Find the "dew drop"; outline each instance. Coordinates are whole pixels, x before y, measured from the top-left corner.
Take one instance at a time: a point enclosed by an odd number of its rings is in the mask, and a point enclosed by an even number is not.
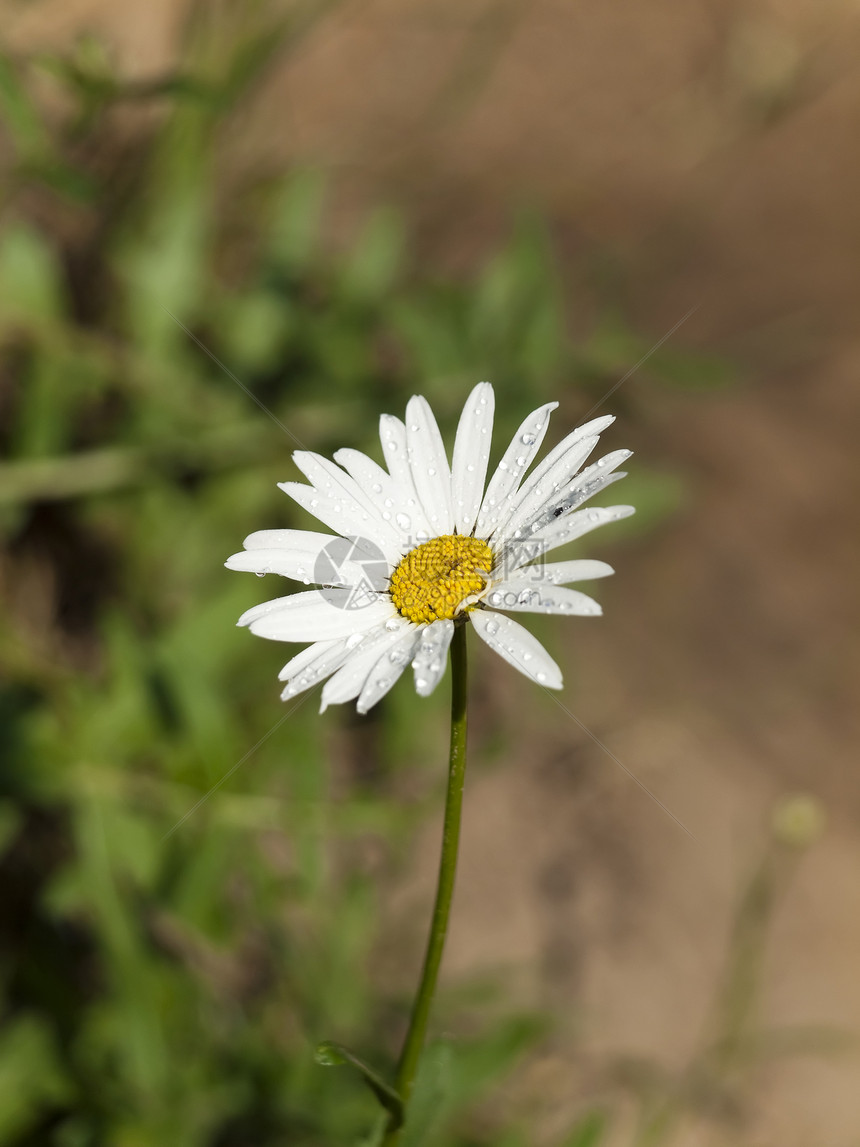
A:
[[[381,493],[383,488],[380,483],[374,483],[371,488],[374,493],[379,494]]]
[[[259,571],[255,571],[257,576],[261,578],[266,576],[267,572],[270,572],[267,570],[263,570]]]
[[[538,672],[536,675],[536,679],[540,682],[544,682],[546,679],[546,673],[542,672]]]
[[[391,618],[385,622],[385,629],[390,632],[394,631],[400,626],[396,618]]]
[[[485,628],[487,633],[491,636],[495,635],[499,629],[499,622],[491,620],[487,623]]]
[[[428,475],[432,477],[435,476],[436,472],[435,468],[429,466],[427,471]]]
[[[521,435],[521,442],[525,445],[529,446],[533,445],[536,441],[536,435],[530,432],[526,432]]]
[[[419,677],[415,680],[416,687],[418,690],[425,688],[428,684],[427,680]]]
[[[527,464],[527,459],[525,455],[521,455],[516,458],[516,463],[518,467],[523,467]]]
[[[468,472],[474,472],[475,468],[474,464],[469,463],[466,468]]]
[[[406,514],[401,512],[397,514],[395,519],[397,527],[403,530],[408,530],[411,525],[411,518]]]

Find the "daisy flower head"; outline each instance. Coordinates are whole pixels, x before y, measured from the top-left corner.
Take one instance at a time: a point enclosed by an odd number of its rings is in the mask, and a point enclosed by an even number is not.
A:
[[[535,637],[508,614],[600,615],[600,605],[570,584],[611,575],[612,567],[598,560],[546,561],[546,554],[602,525],[632,515],[634,507],[581,508],[586,501],[625,474],[616,469],[631,453],[620,449],[583,468],[613,416],[602,416],[577,428],[535,465],[556,402],[543,405],[524,419],[487,484],[495,396],[489,383],[481,382],[471,391],[460,418],[450,464],[434,415],[423,396],[410,398],[404,422],[390,415],[381,416],[380,435],[385,467],[355,449],[337,450],[333,461],[301,449],[292,456],[309,483],[285,482],[278,486],[334,533],[286,529],[256,531],[244,540],[244,550],[226,561],[229,569],[282,575],[314,588],[255,605],[238,620],[256,635],[285,642],[310,642],[280,672],[285,700],[325,680],[321,707],[356,700],[358,712],[366,713],[411,665],[418,694],[428,696],[441,679],[455,626],[468,622],[491,649],[537,684],[558,690],[562,671]]]

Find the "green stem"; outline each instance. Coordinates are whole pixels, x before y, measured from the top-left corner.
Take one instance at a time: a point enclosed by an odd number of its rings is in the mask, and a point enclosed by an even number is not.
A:
[[[396,1087],[407,1110],[426,1035],[429,1017],[446,939],[456,873],[466,761],[467,707],[467,669],[466,626],[460,623],[455,630],[451,646],[452,692],[452,716],[448,782],[446,798],[442,846],[436,897],[420,983],[413,1005],[410,1023],[398,1065]],[[391,1119],[382,1146],[393,1147],[400,1142],[401,1130]]]

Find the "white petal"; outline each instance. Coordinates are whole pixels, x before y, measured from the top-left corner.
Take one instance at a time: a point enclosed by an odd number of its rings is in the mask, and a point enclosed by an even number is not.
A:
[[[429,535],[429,524],[410,481],[406,487],[398,483],[378,464],[357,450],[342,449],[336,452],[334,457],[376,501],[382,517],[395,530],[402,553],[408,552],[416,543],[416,535],[421,532]]]
[[[455,626],[453,620],[443,619],[428,624],[422,631],[412,664],[416,690],[420,696],[425,697],[431,694],[445,672],[447,652],[454,633]]]
[[[628,450],[617,450],[603,457],[577,474],[570,483],[547,501],[539,514],[535,514],[528,525],[531,532],[550,522],[555,518],[567,513],[581,505],[603,489],[626,476],[626,472],[620,471],[613,473],[617,466],[631,457],[632,452]],[[523,534],[524,526],[519,525],[519,532]]]
[[[538,516],[545,506],[558,498],[560,489],[570,483],[576,472],[600,440],[595,436],[588,436],[570,443],[564,450],[559,452],[554,462],[547,466],[542,464],[524,484],[507,520],[502,523],[494,535],[495,544],[502,544],[519,533],[523,533],[534,518]]]
[[[525,675],[544,687],[558,689],[562,688],[562,675],[558,666],[535,637],[529,631],[505,615],[486,610],[473,610],[469,616],[479,637],[505,660]]]
[[[348,637],[354,633],[365,631],[396,615],[394,607],[388,599],[372,601],[366,604],[356,601],[350,589],[332,589],[323,591],[315,590],[291,595],[260,604],[245,612],[236,624],[249,625],[252,633],[274,640],[303,642]]]
[[[393,542],[387,529],[382,529],[376,519],[363,508],[340,497],[324,495],[314,487],[292,482],[278,483],[279,488],[305,509],[342,536],[354,537],[371,542],[379,547],[380,552],[393,567],[398,562],[401,555],[399,546]]]
[[[567,561],[523,566],[514,571],[510,571],[510,578],[517,577],[533,584],[560,585],[606,577],[614,573],[613,568],[605,562],[592,559],[579,559]]]
[[[602,609],[596,601],[581,592],[559,586],[542,585],[526,578],[512,578],[494,585],[483,600],[489,606],[498,610],[590,616],[602,615]]]
[[[342,501],[351,511],[369,515],[379,530],[390,537],[390,541],[397,542],[397,535],[393,525],[382,517],[381,509],[371,491],[366,492],[355,480],[332,461],[320,455],[307,451],[295,451],[292,456],[294,461],[312,484],[321,494],[331,499]]]
[[[557,402],[551,402],[530,413],[518,429],[491,479],[482,503],[475,530],[477,537],[488,538],[507,513],[525,473],[543,442],[549,423],[550,413],[559,406]]]
[[[334,459],[352,478],[361,488],[378,506],[386,490],[392,486],[391,477],[378,463],[362,452],[351,448],[341,448],[334,453]]]
[[[485,381],[475,387],[468,398],[461,415],[456,436],[452,464],[451,490],[455,523],[459,535],[469,535],[474,528],[483,494],[491,443],[494,409],[494,394],[492,386]]]
[[[287,683],[281,694],[281,699],[285,700],[316,685],[340,668],[351,653],[350,641],[355,638],[326,642],[317,642],[302,653],[306,655],[315,650],[314,656],[307,656],[299,666],[300,655],[293,659],[293,669],[287,676]],[[284,669],[279,676],[284,680]]]
[[[582,439],[598,437],[610,425],[615,421],[614,416],[608,415],[593,420],[578,427],[565,437],[536,467],[523,484],[521,491],[513,503],[513,509],[519,507],[534,488],[541,485],[549,472]]]
[[[367,632],[362,641],[352,652],[346,662],[329,680],[323,688],[320,712],[324,711],[330,704],[340,704],[354,699],[361,693],[370,673],[380,656],[402,639],[405,629],[413,628],[405,618],[398,616]]]
[[[373,665],[358,697],[356,708],[360,714],[365,714],[393,687],[411,661],[413,651],[419,639],[419,631],[411,627],[394,645],[381,654]]]
[[[447,535],[452,533],[454,523],[451,502],[451,474],[441,435],[436,420],[428,403],[422,396],[413,396],[407,405],[406,416],[406,438],[409,464],[415,488],[434,535]]]
[[[312,531],[286,529],[257,530],[245,538],[243,544],[245,550],[260,549],[305,549],[317,552],[337,535],[328,534]]]
[[[406,427],[400,420],[390,415],[381,415],[380,420],[380,439],[386,464],[394,484],[409,504],[408,512],[414,517],[414,545],[430,538],[434,532],[422,506],[414,483],[408,457]]]
[[[299,673],[324,653],[335,648],[347,648],[347,639],[334,639],[336,640],[319,641],[315,642],[299,652],[286,663],[279,673],[278,678],[282,681],[286,681]]]
[[[497,563],[500,567],[511,570],[536,559],[544,553],[576,539],[603,525],[626,518],[635,513],[635,507],[620,505],[611,507],[600,507],[578,510],[568,515],[558,518],[526,540],[509,542],[506,552],[498,557]]]
[[[351,561],[346,555],[356,549],[354,542],[342,538],[333,538],[324,550],[316,554],[301,551],[295,552],[279,549],[255,549],[233,555],[225,564],[230,570],[280,575],[300,581],[307,585],[355,586],[366,578],[368,587],[380,591],[385,589],[390,568],[386,560]]]

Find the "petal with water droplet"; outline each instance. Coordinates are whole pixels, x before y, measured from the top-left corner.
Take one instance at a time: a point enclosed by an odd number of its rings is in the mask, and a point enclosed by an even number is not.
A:
[[[444,674],[447,652],[454,633],[455,626],[453,620],[443,619],[428,624],[422,631],[413,662],[414,675],[416,690],[420,696],[429,696],[434,690]]]
[[[239,619],[237,625],[248,625],[253,634],[275,640],[301,642],[340,638],[369,629],[389,618],[395,612],[390,600],[372,601],[358,608],[350,608],[350,602],[354,600],[351,589],[330,589],[325,591],[315,590],[294,594],[260,604],[246,611]]]
[[[510,571],[510,577],[516,576],[533,584],[554,585],[562,585],[606,577],[614,573],[613,568],[605,562],[593,559],[574,560],[522,566]]]
[[[562,675],[560,669],[541,644],[529,631],[505,615],[485,610],[473,610],[469,616],[477,634],[493,651],[529,678],[549,688],[558,689],[562,688]]]
[[[384,625],[380,625],[368,632],[360,645],[353,651],[348,659],[343,665],[327,682],[322,692],[320,712],[324,711],[329,705],[345,703],[358,697],[365,685],[372,670],[378,659],[401,640],[404,628],[410,628],[408,621],[401,618],[402,625],[391,631]]]
[[[414,627],[404,634],[399,635],[396,643],[384,651],[373,664],[358,697],[356,708],[359,713],[364,714],[388,692],[401,676],[411,660],[412,653],[419,640],[419,632]]]
[[[450,534],[454,524],[451,501],[451,475],[441,435],[435,418],[426,400],[420,396],[413,396],[407,405],[406,418],[406,438],[409,462],[413,483],[430,524],[431,530],[436,536]]]
[[[548,583],[541,583],[527,577],[514,577],[494,585],[486,600],[494,609],[551,614],[567,614],[585,616],[599,616],[603,611],[596,601],[579,591]]]
[[[538,451],[548,428],[550,415],[558,406],[558,402],[550,402],[531,412],[518,429],[490,481],[480,508],[475,529],[477,537],[487,538],[504,518],[522,481],[528,466]]]
[[[454,517],[457,530],[461,535],[469,535],[474,528],[481,503],[489,458],[494,412],[494,395],[492,386],[486,382],[481,382],[473,389],[466,402],[458,426],[453,454],[451,484]]]

